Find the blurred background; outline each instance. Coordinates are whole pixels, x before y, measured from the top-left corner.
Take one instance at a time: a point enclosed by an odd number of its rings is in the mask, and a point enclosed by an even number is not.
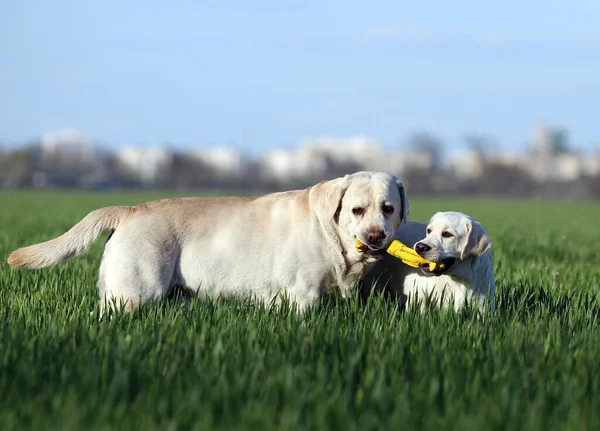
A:
[[[0,4],[0,188],[173,189],[260,192],[309,186],[321,180],[364,169],[388,171],[404,179],[410,194],[443,194],[499,195],[580,198],[600,198],[600,3],[577,0],[564,1],[442,2],[271,0],[134,0],[123,1],[7,0]]]

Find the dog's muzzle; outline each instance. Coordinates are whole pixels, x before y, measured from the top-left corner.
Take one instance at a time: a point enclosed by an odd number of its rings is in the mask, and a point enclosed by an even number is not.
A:
[[[455,262],[457,260],[454,258],[446,258],[436,262],[443,264],[443,269],[439,268],[435,270],[430,269],[429,265],[423,265],[419,268],[423,274],[427,276],[439,276],[444,274],[449,271],[449,270]]]
[[[366,256],[370,257],[379,258],[383,257],[386,253],[387,246],[382,248],[380,248],[364,244],[357,238],[356,239],[355,245],[357,252],[361,253]]]

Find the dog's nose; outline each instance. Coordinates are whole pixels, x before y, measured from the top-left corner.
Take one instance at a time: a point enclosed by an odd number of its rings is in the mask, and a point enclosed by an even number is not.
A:
[[[424,254],[425,253],[430,250],[431,250],[431,247],[428,245],[420,242],[415,245],[415,251],[420,255]]]
[[[385,238],[385,233],[381,230],[371,230],[367,232],[367,239],[370,244],[377,244],[382,242]]]

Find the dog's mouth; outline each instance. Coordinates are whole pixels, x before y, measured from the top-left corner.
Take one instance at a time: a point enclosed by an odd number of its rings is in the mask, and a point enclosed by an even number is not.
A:
[[[432,271],[428,265],[423,265],[419,268],[423,274],[427,276],[439,276],[448,272],[449,270],[455,262],[456,258],[447,258],[439,261],[436,263],[441,263],[444,265],[443,269],[436,269]]]
[[[378,248],[370,246],[367,245],[367,249],[362,253],[370,257],[376,257],[378,258],[383,257],[386,253],[386,249],[384,248]]]
[[[356,250],[366,256],[374,258],[381,258],[386,254],[387,246],[381,248],[362,243],[357,237],[356,239]]]

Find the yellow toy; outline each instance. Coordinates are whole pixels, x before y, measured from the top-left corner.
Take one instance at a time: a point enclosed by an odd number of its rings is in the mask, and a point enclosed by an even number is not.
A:
[[[410,266],[417,268],[424,265],[428,265],[430,271],[441,270],[445,269],[445,264],[441,262],[434,262],[424,259],[420,256],[411,248],[397,240],[393,240],[385,252],[399,259],[404,263]],[[369,249],[366,245],[361,243],[357,237],[356,242],[356,250],[361,253]]]

